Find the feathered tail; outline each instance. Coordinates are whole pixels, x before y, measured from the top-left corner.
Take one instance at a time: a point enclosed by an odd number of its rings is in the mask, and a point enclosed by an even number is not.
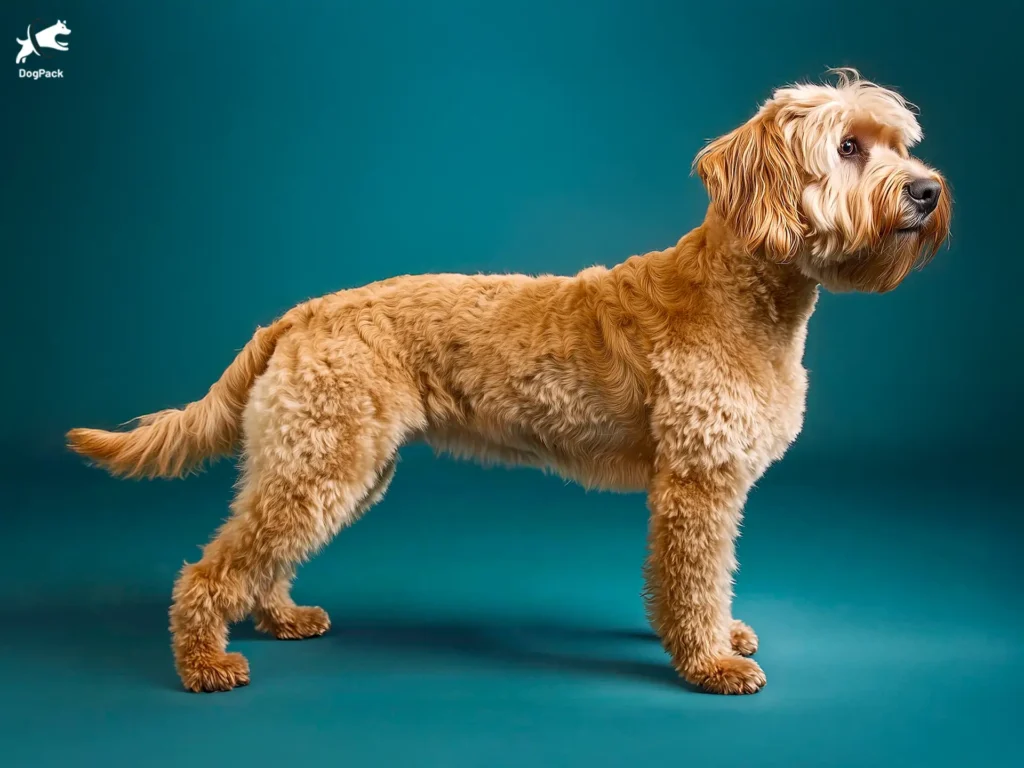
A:
[[[114,432],[92,429],[73,429],[67,433],[68,446],[74,451],[93,460],[114,475],[129,478],[180,477],[199,466],[206,458],[231,454],[239,437],[241,416],[254,380],[265,370],[280,337],[291,324],[281,320],[266,328],[259,329],[204,397],[180,409],[170,409],[139,417],[139,426],[128,432]]]

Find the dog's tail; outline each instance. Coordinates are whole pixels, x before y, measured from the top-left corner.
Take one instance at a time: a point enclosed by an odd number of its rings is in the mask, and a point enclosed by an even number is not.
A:
[[[292,324],[283,318],[268,327],[259,329],[204,397],[180,409],[170,409],[136,418],[139,426],[127,432],[111,432],[93,429],[73,429],[67,433],[68,446],[77,453],[91,459],[115,476],[134,478],[180,477],[197,468],[205,459],[230,454],[239,438],[242,412],[255,379],[264,372],[279,339]]]

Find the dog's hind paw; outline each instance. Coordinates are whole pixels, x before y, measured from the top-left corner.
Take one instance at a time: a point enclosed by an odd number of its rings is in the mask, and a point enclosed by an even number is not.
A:
[[[737,653],[743,656],[750,656],[756,653],[758,649],[758,637],[751,627],[738,620],[733,620],[731,624],[730,631],[731,647]]]
[[[296,640],[317,637],[326,633],[330,627],[330,620],[328,614],[322,608],[313,606],[288,606],[275,609],[260,616],[256,624],[257,630],[267,633],[278,639]]]

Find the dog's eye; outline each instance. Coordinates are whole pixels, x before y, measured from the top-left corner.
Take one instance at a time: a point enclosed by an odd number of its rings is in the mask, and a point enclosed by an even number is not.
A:
[[[844,139],[839,148],[840,155],[844,157],[851,157],[855,155],[859,152],[859,146],[857,142],[853,137]]]

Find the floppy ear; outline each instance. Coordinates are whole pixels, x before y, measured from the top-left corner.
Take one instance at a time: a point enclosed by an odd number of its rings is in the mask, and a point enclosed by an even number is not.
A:
[[[697,156],[694,162],[695,170],[705,185],[715,209],[730,226],[750,253],[762,253],[772,260],[785,262],[795,258],[805,227],[799,210],[802,186],[798,164],[781,131],[775,121],[760,114],[744,125],[707,145]]]

